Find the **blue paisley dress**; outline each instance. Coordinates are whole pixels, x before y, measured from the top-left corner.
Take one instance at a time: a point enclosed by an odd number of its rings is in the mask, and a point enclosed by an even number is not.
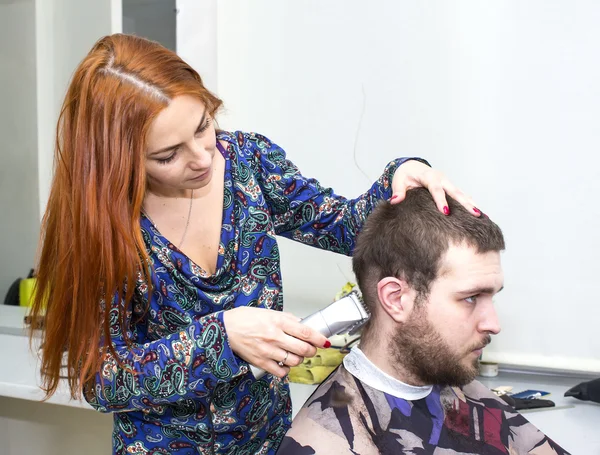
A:
[[[282,311],[283,303],[279,251],[275,235],[281,235],[311,246],[351,256],[357,235],[365,219],[378,201],[391,197],[391,181],[396,168],[408,158],[392,161],[377,182],[363,195],[351,201],[340,197],[314,180],[302,176],[280,147],[258,134],[219,132],[217,138],[227,143],[226,149],[216,142],[225,159],[223,219],[216,273],[209,275],[167,240],[145,215],[141,217],[141,229],[153,268],[153,294],[148,296],[148,285],[140,279],[137,284],[127,333],[134,345],[128,347],[117,317],[120,302],[113,301],[111,308],[111,340],[123,366],[109,353],[105,356],[101,370],[86,390],[86,399],[96,409],[114,415],[113,453],[121,455],[171,454],[176,455],[201,454],[274,454],[291,423],[291,403],[288,381],[268,374],[256,381],[247,363],[231,351],[223,320],[223,311],[244,305]]]

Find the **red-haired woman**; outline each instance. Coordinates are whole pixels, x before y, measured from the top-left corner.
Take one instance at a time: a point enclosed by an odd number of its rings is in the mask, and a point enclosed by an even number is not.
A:
[[[441,211],[446,213],[445,192],[462,202],[477,217],[480,212],[438,172],[417,159],[397,159],[388,165],[381,178],[359,198],[349,201],[301,174],[279,147],[262,135],[216,130],[214,120],[222,101],[205,89],[199,75],[175,54],[153,42],[127,35],[112,35],[98,41],[76,70],[62,107],[57,133],[54,177],[43,223],[34,316],[44,318],[42,369],[46,394],[55,393],[65,350],[69,385],[73,398],[83,395],[96,410],[114,413],[113,453],[158,454],[225,453],[234,454],[273,454],[290,424],[291,404],[286,372],[329,342],[322,335],[301,325],[297,318],[282,312],[281,276],[277,234],[311,245],[351,256],[357,232],[377,201],[387,198],[400,203],[408,187],[428,186]],[[271,373],[257,380],[248,369],[250,363]]]

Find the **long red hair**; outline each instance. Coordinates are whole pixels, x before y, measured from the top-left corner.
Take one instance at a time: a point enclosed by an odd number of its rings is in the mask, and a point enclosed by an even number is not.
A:
[[[127,333],[127,315],[139,277],[149,283],[149,260],[140,229],[140,213],[146,189],[145,159],[146,135],[152,122],[174,97],[190,94],[203,102],[212,118],[222,103],[205,88],[198,73],[174,53],[156,43],[134,36],[116,34],[100,39],[76,69],[64,100],[57,127],[54,173],[50,194],[42,224],[36,278],[36,288],[31,310],[32,328],[43,322],[41,366],[44,392],[48,398],[56,391],[65,354],[69,387],[73,398],[79,398],[85,384],[93,379],[107,350],[118,358],[110,341],[110,321],[108,316],[113,298],[120,299],[119,320],[123,333]]]

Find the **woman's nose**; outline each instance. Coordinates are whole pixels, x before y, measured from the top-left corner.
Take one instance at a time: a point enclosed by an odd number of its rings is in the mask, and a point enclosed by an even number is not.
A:
[[[209,150],[205,148],[202,144],[196,141],[192,141],[194,143],[189,145],[190,157],[189,164],[192,169],[199,170],[204,169],[210,166],[212,159],[212,155]]]

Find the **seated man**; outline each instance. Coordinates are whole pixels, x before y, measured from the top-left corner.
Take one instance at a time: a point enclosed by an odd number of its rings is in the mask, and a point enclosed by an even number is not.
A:
[[[478,371],[478,359],[483,349],[500,330],[492,298],[504,287],[499,253],[505,248],[501,229],[485,216],[475,218],[454,201],[450,200],[451,215],[447,217],[439,213],[426,190],[416,189],[408,192],[406,200],[397,205],[382,203],[368,218],[354,251],[353,268],[366,305],[372,315],[362,334],[359,347],[352,349],[341,365],[315,392],[297,415],[278,452],[283,455],[388,454],[561,454],[568,453],[542,433],[511,407],[474,379]]]

